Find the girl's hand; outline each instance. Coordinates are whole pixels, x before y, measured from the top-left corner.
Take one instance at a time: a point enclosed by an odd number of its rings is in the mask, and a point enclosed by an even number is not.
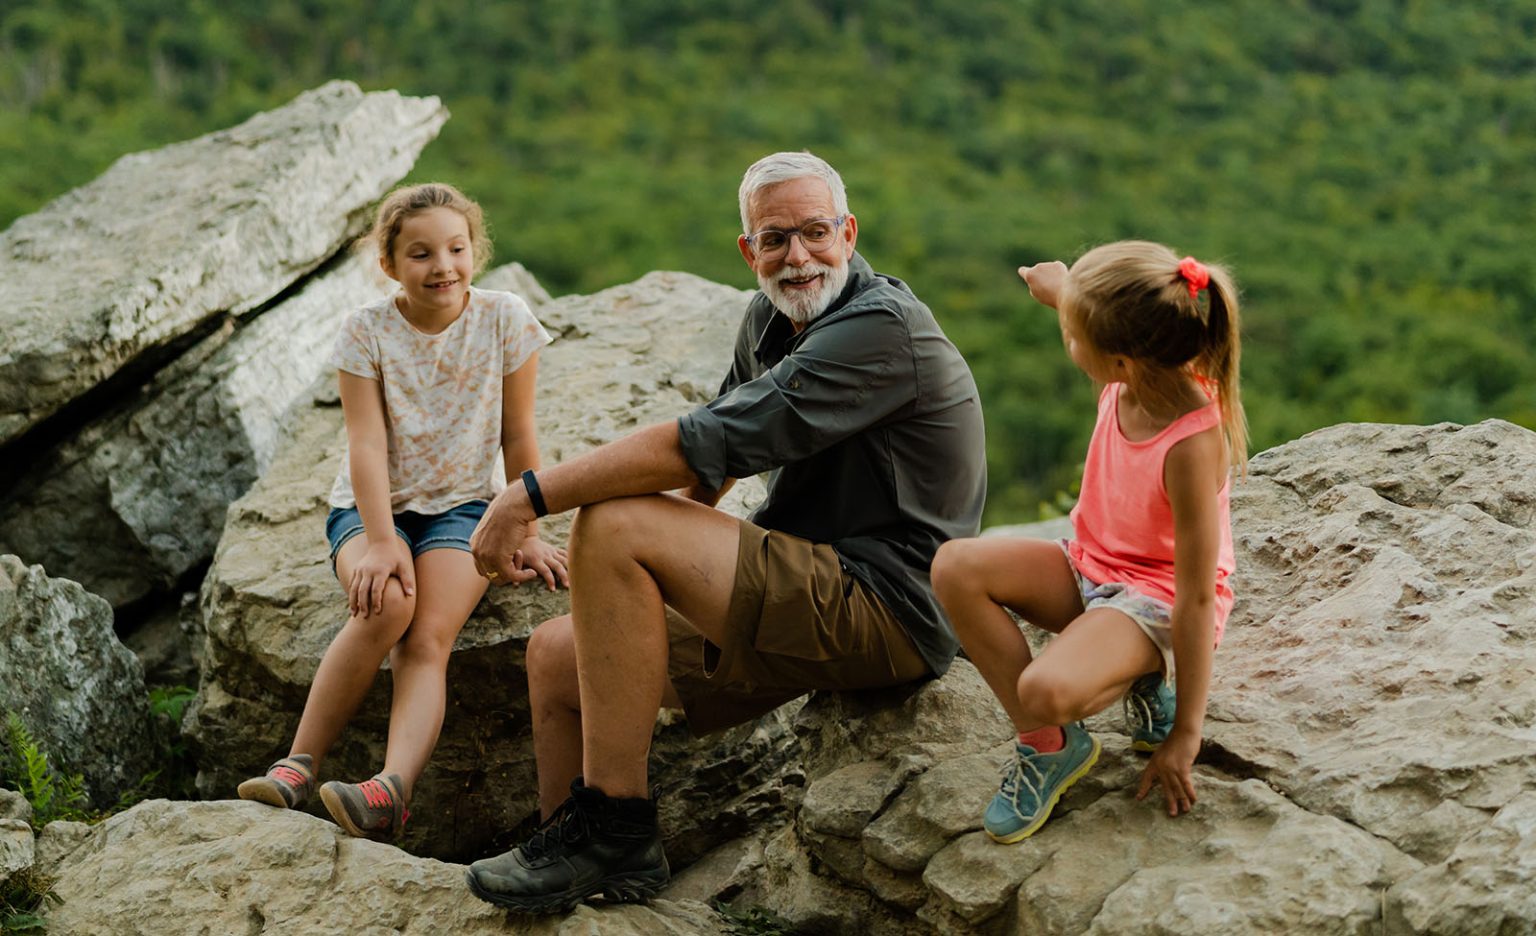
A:
[[[1018,268],[1018,273],[1028,286],[1031,295],[1038,301],[1054,309],[1059,308],[1060,297],[1067,280],[1068,267],[1060,261],[1049,261],[1031,266]]]
[[[534,536],[525,539],[520,549],[515,554],[514,564],[518,569],[532,573],[528,578],[541,577],[551,591],[555,590],[558,584],[569,589],[568,560],[566,551],[555,547]]]
[[[405,595],[414,595],[414,566],[408,547],[392,532],[390,542],[371,544],[354,570],[348,586],[349,614],[365,618],[382,612],[384,590],[391,576],[399,579]]]
[[[1181,732],[1176,726],[1152,757],[1142,775],[1136,796],[1138,802],[1148,795],[1154,782],[1160,784],[1165,795],[1170,817],[1190,811],[1196,800],[1195,790],[1191,774],[1192,767],[1201,743],[1198,733]]]

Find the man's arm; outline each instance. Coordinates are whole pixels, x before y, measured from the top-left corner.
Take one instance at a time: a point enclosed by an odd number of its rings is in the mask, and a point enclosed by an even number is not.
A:
[[[642,429],[561,464],[537,471],[536,478],[548,513],[554,514],[608,499],[667,491],[696,484],[698,479],[684,457],[675,420]],[[519,477],[512,482],[493,500],[472,537],[471,549],[481,573],[495,572],[499,583],[514,579],[513,557],[536,518],[528,492]]]

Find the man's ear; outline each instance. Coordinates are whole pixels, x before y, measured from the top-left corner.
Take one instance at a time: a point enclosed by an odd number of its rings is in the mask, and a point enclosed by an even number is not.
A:
[[[751,245],[747,240],[747,236],[744,234],[738,237],[738,248],[743,258],[751,269],[756,273],[756,256]]]
[[[852,256],[857,238],[857,221],[855,216],[850,213],[846,217],[842,227],[843,228],[842,235],[846,243],[846,250],[845,259]]]

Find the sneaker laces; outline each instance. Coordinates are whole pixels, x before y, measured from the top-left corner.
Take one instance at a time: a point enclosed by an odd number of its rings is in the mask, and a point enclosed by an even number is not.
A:
[[[1045,784],[1045,776],[1033,762],[1031,758],[1016,754],[1009,765],[1004,770],[1000,792],[1017,808],[1019,804],[1019,793],[1026,788],[1033,794],[1038,802],[1041,790]],[[1026,767],[1031,776],[1025,776]]]
[[[291,787],[300,788],[306,787],[309,782],[309,778],[299,771],[286,765],[278,764],[269,769],[268,776]]]
[[[1155,724],[1154,715],[1150,704],[1145,696],[1133,690],[1126,693],[1122,700],[1123,715],[1133,734],[1143,732],[1150,732]]]
[[[384,783],[376,779],[371,779],[358,784],[358,789],[362,794],[368,807],[377,809],[390,808],[394,805],[392,795]]]

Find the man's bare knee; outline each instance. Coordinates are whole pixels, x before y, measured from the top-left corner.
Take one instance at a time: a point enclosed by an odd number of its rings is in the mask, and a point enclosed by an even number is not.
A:
[[[546,621],[539,625],[530,636],[526,652],[526,669],[531,693],[544,697],[558,699],[576,708],[579,702],[579,688],[571,617],[568,615]]]
[[[572,525],[570,537],[572,556],[583,550],[606,550],[635,541],[637,537],[645,535],[648,526],[642,518],[656,496],[648,496],[616,498],[583,506],[578,511]]]

